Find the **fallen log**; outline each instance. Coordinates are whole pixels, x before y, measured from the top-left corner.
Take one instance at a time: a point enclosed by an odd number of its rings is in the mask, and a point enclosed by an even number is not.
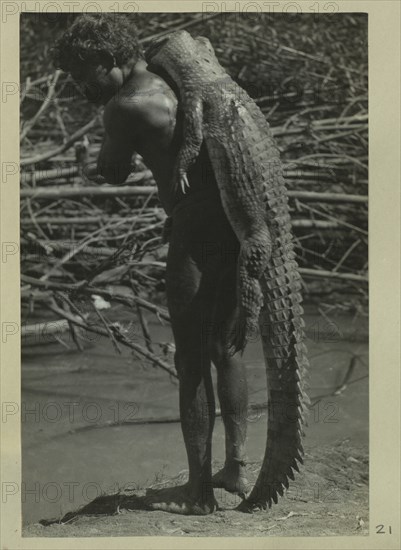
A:
[[[59,218],[49,216],[45,217],[40,217],[32,219],[27,218],[21,220],[21,225],[31,225],[42,224],[63,225],[67,224],[80,225],[88,225],[101,223],[101,222],[106,220],[115,222],[124,221],[127,223],[132,223],[132,218],[127,216],[127,219],[121,216],[111,217],[113,218],[90,216],[85,218],[73,217],[70,218],[66,217],[59,217]],[[321,220],[303,219],[296,219],[292,221],[292,226],[298,228],[334,229],[339,227],[339,224],[335,222]],[[142,221],[148,223],[153,220],[147,218]]]
[[[58,217],[46,216],[34,218],[35,219],[24,218],[20,220],[21,225],[51,224],[60,225],[69,224],[82,225],[111,222],[119,222],[132,223],[136,219],[131,216],[109,216],[105,215],[103,216],[73,217]],[[156,216],[151,213],[147,216],[137,217],[138,222],[145,223],[149,223],[155,220]]]
[[[65,319],[60,320],[53,320],[45,322],[28,325],[22,324],[21,329],[21,339],[27,339],[36,338],[39,340],[43,340],[47,337],[54,334],[59,334],[62,332],[69,330],[69,322]]]
[[[51,179],[66,178],[70,178],[78,174],[78,166],[73,166],[65,168],[55,168],[43,170],[38,170],[34,172],[25,172],[21,174],[21,184],[28,184],[33,182],[37,183],[38,182],[47,180]]]
[[[157,191],[157,186],[113,186],[105,185],[90,187],[75,187],[66,185],[61,187],[54,187],[25,189],[21,189],[21,198],[42,199],[57,199],[74,197],[93,196],[113,197],[126,196],[135,196],[148,195]],[[368,202],[368,195],[349,195],[345,193],[326,193],[306,191],[289,191],[288,195],[290,198],[307,200],[312,202],[357,203],[363,204]],[[145,177],[146,171],[133,175],[137,177],[137,181]]]
[[[318,270],[306,268],[299,268],[300,274],[306,277],[319,278],[325,278],[346,280],[351,281],[368,283],[368,276],[349,273],[341,273],[323,270]]]

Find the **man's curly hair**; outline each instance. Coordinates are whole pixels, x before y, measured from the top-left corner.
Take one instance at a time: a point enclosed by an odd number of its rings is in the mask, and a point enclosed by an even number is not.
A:
[[[78,65],[84,65],[99,62],[105,52],[113,55],[117,65],[121,66],[130,60],[143,58],[143,52],[138,40],[138,32],[135,24],[129,21],[125,15],[107,14],[85,14],[77,18],[68,30],[57,41],[52,51],[55,65],[63,70],[68,72]]]

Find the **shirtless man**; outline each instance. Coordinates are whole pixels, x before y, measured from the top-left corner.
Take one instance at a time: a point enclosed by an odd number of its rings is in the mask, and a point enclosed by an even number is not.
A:
[[[167,298],[176,348],[175,363],[179,379],[179,398],[181,425],[189,463],[189,480],[183,486],[148,492],[147,503],[151,508],[184,514],[205,514],[213,512],[217,507],[212,487],[222,487],[231,492],[242,495],[248,490],[244,471],[246,430],[247,388],[244,367],[238,357],[228,355],[227,339],[236,319],[236,274],[238,242],[224,214],[210,163],[205,148],[188,175],[190,187],[185,195],[180,191],[172,193],[172,179],[173,169],[182,134],[180,109],[174,91],[165,79],[148,71],[138,41],[135,27],[124,16],[80,15],[54,48],[57,66],[70,73],[90,101],[104,106],[104,125],[106,133],[97,164],[97,171],[109,184],[122,184],[132,170],[131,159],[134,152],[139,153],[152,171],[158,186],[159,197],[163,207],[172,220],[166,277]],[[212,477],[211,460],[211,445],[215,416],[215,403],[211,375],[211,361],[217,369],[217,389],[225,429],[226,458],[224,467]]]

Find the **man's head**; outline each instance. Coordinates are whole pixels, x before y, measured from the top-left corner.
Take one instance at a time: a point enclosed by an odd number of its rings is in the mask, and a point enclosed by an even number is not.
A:
[[[98,104],[104,104],[114,95],[123,84],[126,73],[126,68],[135,64],[139,59],[143,59],[143,53],[138,41],[137,30],[134,24],[129,21],[126,16],[113,14],[87,14],[78,17],[67,32],[66,31],[56,43],[54,49],[54,61],[57,67],[71,74],[74,79],[81,87],[88,100]]]

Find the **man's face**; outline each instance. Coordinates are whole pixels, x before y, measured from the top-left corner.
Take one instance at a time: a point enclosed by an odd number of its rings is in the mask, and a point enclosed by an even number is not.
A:
[[[122,77],[121,70],[117,67],[110,68],[100,63],[98,64],[90,64],[76,65],[70,72],[72,77],[82,92],[89,101],[97,105],[105,105],[118,91],[122,84]]]

